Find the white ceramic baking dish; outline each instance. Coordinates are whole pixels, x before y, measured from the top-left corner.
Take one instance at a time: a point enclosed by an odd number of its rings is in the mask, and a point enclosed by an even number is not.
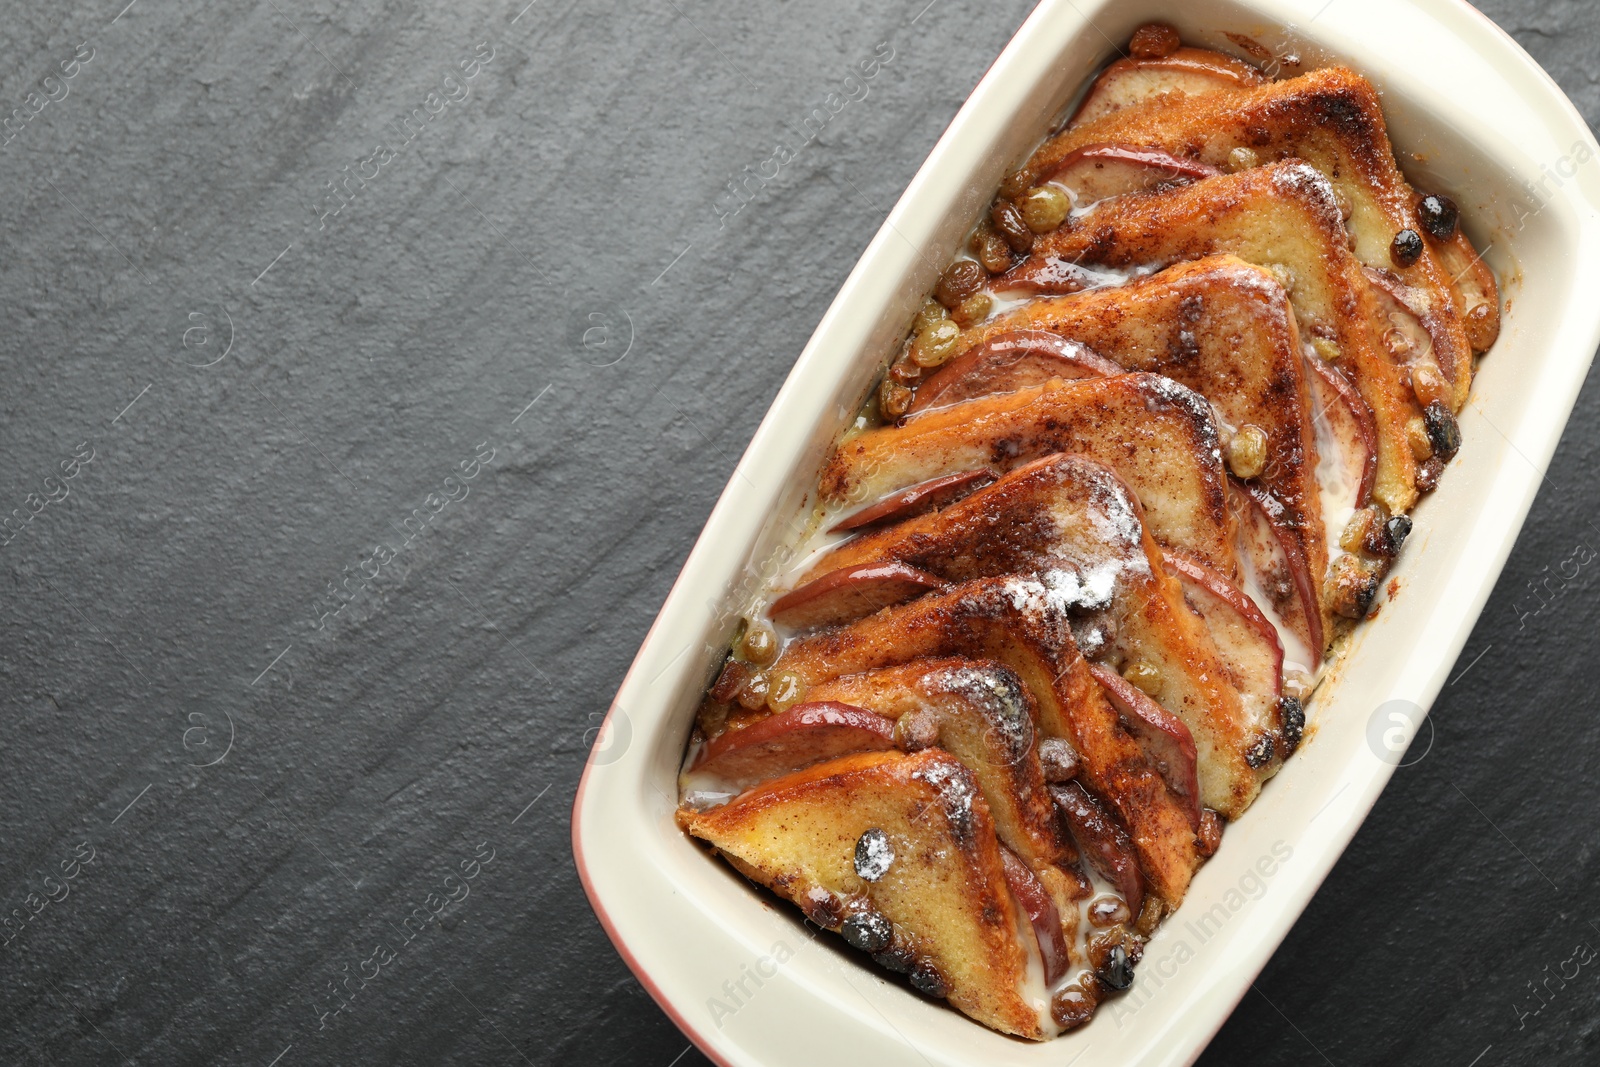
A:
[[[1514,543],[1600,338],[1600,151],[1574,107],[1517,44],[1464,2],[1440,0],[1046,0],[1023,26],[949,127],[838,294],[752,440],[619,690],[579,788],[572,825],[576,862],[598,917],[642,983],[699,1047],[718,1064],[812,1067],[819,1063],[967,1065],[1188,1064],[1198,1056],[1297,918],[1364,818],[1461,650]],[[876,381],[915,310],[1001,180],[1058,120],[1086,79],[1141,22],[1174,22],[1188,42],[1239,52],[1223,31],[1247,34],[1281,58],[1296,52],[1308,67],[1343,61],[1379,85],[1398,158],[1416,186],[1455,197],[1470,235],[1501,278],[1506,311],[1499,342],[1483,362],[1461,423],[1465,444],[1436,491],[1415,511],[1416,528],[1395,570],[1400,590],[1355,637],[1341,666],[1312,702],[1310,738],[1202,868],[1182,908],[1153,938],[1129,996],[1106,1005],[1087,1028],[1041,1046],[1009,1039],[883,979],[834,937],[817,933],[687,839],[674,825],[675,779],[697,702],[722,656],[739,612],[810,509],[819,462]]]

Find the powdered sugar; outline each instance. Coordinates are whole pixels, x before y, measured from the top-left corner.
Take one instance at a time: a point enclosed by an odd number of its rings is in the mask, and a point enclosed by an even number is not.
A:
[[[945,808],[945,812],[957,841],[964,847],[971,847],[974,842],[972,820],[972,810],[976,787],[970,772],[961,764],[951,759],[942,759],[914,772],[913,777],[926,783],[938,791]]]

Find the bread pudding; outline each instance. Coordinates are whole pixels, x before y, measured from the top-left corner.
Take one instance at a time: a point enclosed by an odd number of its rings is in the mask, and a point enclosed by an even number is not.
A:
[[[1412,525],[1406,514],[1436,484],[1461,443],[1455,416],[1467,398],[1476,357],[1496,339],[1500,309],[1495,280],[1464,235],[1450,199],[1409,186],[1393,156],[1376,92],[1357,72],[1333,67],[1278,81],[1234,56],[1184,46],[1170,27],[1150,25],[1089,86],[1074,114],[1010,175],[915,319],[867,407],[821,466],[809,536],[747,614],[700,707],[680,778],[679,825],[739,871],[912,987],[1003,1033],[1040,1041],[1078,1027],[1135,982],[1146,939],[1179,907],[1197,869],[1305,740],[1308,705],[1353,627],[1369,614]]]

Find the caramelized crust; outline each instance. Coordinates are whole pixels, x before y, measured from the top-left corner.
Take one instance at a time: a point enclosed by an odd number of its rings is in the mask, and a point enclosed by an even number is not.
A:
[[[681,808],[677,818],[687,832],[708,842],[740,872],[800,906],[815,923],[838,931],[850,916],[874,911],[895,925],[893,950],[924,975],[925,985],[943,984],[951,1004],[984,1024],[1019,1037],[1044,1039],[1038,1013],[1019,995],[1027,960],[1018,938],[1018,912],[1008,889],[987,805],[966,769],[947,753],[932,749],[912,755],[884,753],[842,757],[774,780],[718,808],[698,813]],[[884,833],[894,857],[881,877],[871,882],[857,874],[854,862],[859,839],[871,829]]]
[[[1036,727],[1044,736],[1066,738],[1080,754],[1085,784],[1103,798],[1129,829],[1148,877],[1160,895],[1175,906],[1182,897],[1199,857],[1185,807],[1170,793],[1149,757],[1121,724],[1073,641],[1070,616],[1059,592],[1039,580],[1011,577],[976,580],[881,612],[845,627],[798,639],[789,645],[772,669],[794,671],[810,690],[837,677],[934,658],[957,656],[997,660],[1016,674],[1033,698],[1039,718]]]
[[[1135,492],[1156,540],[1198,556],[1223,574],[1235,575],[1236,567],[1220,444],[1208,404],[1192,391],[1165,378],[1146,374],[1130,374],[1107,378],[1057,382],[1005,395],[981,398],[918,414],[898,425],[867,430],[844,441],[823,469],[821,488],[823,501],[870,500],[938,475],[982,467],[1004,470],[1058,452],[1082,453],[1111,467]]]
[[[1286,292],[1271,273],[1228,254],[1178,264],[1125,285],[1037,299],[964,332],[957,353],[1013,330],[1041,329],[1082,344],[1128,370],[1164,374],[1203,395],[1231,427],[1258,426],[1268,439],[1267,465],[1257,480],[1283,507],[1287,530],[1300,546],[1320,594],[1329,561],[1317,476],[1318,453],[1300,335]]]
[[[1264,162],[1294,157],[1310,163],[1333,183],[1349,210],[1349,229],[1357,258],[1371,267],[1393,271],[1421,297],[1416,311],[1433,338],[1433,357],[1455,387],[1455,408],[1460,409],[1471,383],[1473,350],[1488,349],[1498,332],[1499,304],[1494,279],[1459,229],[1446,241],[1437,241],[1417,223],[1416,207],[1419,199],[1396,165],[1376,89],[1350,69],[1336,67],[1311,72],[1297,78],[1255,86],[1228,85],[1225,80],[1189,81],[1184,99],[1156,95],[1155,82],[1142,87],[1152,94],[1142,102],[1134,98],[1140,86],[1124,81],[1119,110],[1073,126],[1041,146],[1024,169],[1040,175],[1080,146],[1110,141],[1149,145],[1223,167],[1235,149],[1248,149]],[[1423,255],[1410,266],[1397,266],[1389,252],[1396,233],[1408,228],[1425,237]]]
[[[834,700],[861,707],[898,721],[897,733],[907,749],[939,748],[949,752],[971,771],[988,806],[997,836],[1035,872],[1055,903],[1067,944],[1074,943],[1079,909],[1075,902],[1090,890],[1073,866],[1079,857],[1060,827],[1053,800],[1048,793],[1036,748],[1034,703],[1015,673],[995,661],[950,658],[914,663],[841,677],[818,685],[808,696],[815,700]]]
[[[952,582],[1013,573],[1043,577],[1055,572],[1075,575],[1082,588],[1074,630],[1085,653],[1119,671],[1136,662],[1155,668],[1161,680],[1152,696],[1187,725],[1197,745],[1202,803],[1233,819],[1243,812],[1259,792],[1261,775],[1246,759],[1271,727],[1272,707],[1246,707],[1201,620],[1185,605],[1182,586],[1164,569],[1160,550],[1144,528],[1136,500],[1108,467],[1080,456],[1058,455],[1033,462],[945,509],[851,541],[823,557],[813,568],[818,573],[863,560],[902,560]]]
[[[1395,513],[1408,510],[1416,498],[1416,463],[1406,436],[1406,421],[1422,414],[1398,366],[1377,346],[1381,331],[1373,289],[1346,243],[1333,188],[1313,167],[1292,160],[1211,178],[1168,190],[1113,197],[1035,243],[1034,253],[996,284],[1027,283],[1032,276],[1055,274],[1059,263],[1095,263],[1119,268],[1196,259],[1216,253],[1231,253],[1251,263],[1286,271],[1287,286],[1301,333],[1336,345],[1339,365],[1346,368],[1374,413],[1379,433],[1378,473],[1374,495]]]

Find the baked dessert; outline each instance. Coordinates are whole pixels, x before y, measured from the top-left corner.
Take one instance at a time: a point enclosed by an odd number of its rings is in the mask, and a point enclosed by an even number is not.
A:
[[[1096,78],[1069,119],[1014,170],[919,314],[865,411],[822,464],[809,536],[748,612],[701,705],[683,766],[678,821],[686,833],[916,989],[1003,1033],[1040,1041],[1087,1023],[1099,1005],[1132,985],[1147,937],[1181,905],[1193,874],[1303,742],[1308,704],[1350,631],[1367,615],[1411,527],[1406,512],[1435,485],[1461,442],[1455,418],[1499,323],[1498,290],[1446,197],[1414,191],[1396,164],[1375,90],[1355,72],[1336,67],[1278,81],[1235,56],[1184,46],[1172,28],[1151,24]]]

